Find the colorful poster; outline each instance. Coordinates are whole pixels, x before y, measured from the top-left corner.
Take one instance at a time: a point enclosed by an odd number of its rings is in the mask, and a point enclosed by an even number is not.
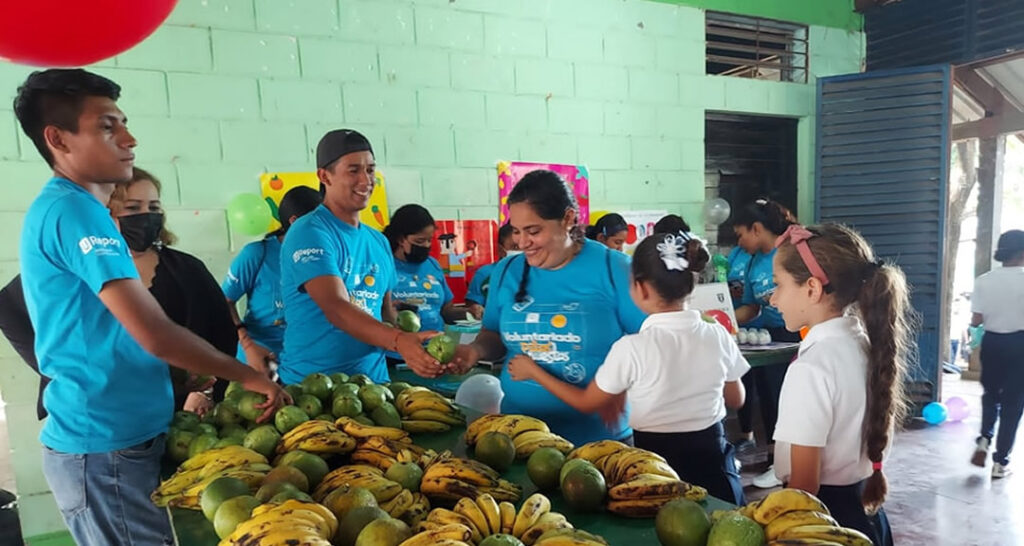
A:
[[[725,327],[729,333],[734,334],[738,332],[737,323],[728,286],[726,283],[709,283],[696,285],[688,300],[689,307],[700,311],[707,317],[714,319]]]
[[[620,213],[626,221],[628,225],[628,234],[623,250],[627,254],[632,255],[635,248],[645,238],[653,233],[654,226],[660,219],[669,213],[663,210],[648,210],[646,211],[623,211]]]
[[[260,175],[261,194],[271,207],[274,219],[269,230],[274,231],[280,228],[278,213],[278,206],[281,200],[288,190],[300,186],[306,186],[318,190],[320,185],[315,172],[296,172],[280,173],[264,173]],[[384,175],[378,169],[375,173],[375,186],[370,198],[369,205],[360,214],[360,221],[378,230],[383,230],[389,220],[389,212],[387,204]]]
[[[586,167],[582,165],[574,165],[539,163],[500,161],[498,165],[499,209],[499,225],[504,224],[508,218],[508,196],[515,184],[527,173],[535,170],[544,169],[554,171],[563,177],[574,190],[580,209],[580,217],[577,221],[582,225],[588,225],[589,219],[589,175]]]
[[[460,303],[464,301],[469,281],[479,267],[497,261],[496,243],[498,226],[493,220],[440,220],[435,223],[437,227],[435,239],[432,245],[431,255],[440,262],[449,286],[453,293],[455,302]]]

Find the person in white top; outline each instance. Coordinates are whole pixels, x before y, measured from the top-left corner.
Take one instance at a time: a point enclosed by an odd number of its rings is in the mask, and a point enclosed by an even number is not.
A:
[[[878,546],[892,545],[891,529],[882,507],[889,487],[881,465],[898,421],[907,413],[903,387],[911,341],[909,291],[904,274],[899,267],[879,261],[864,238],[846,226],[828,224],[812,227],[792,226],[778,239],[773,271],[777,286],[770,303],[781,311],[787,330],[798,331],[805,326],[810,329],[784,380],[775,432],[775,471],[782,482],[820,497],[840,525],[862,531]]]
[[[709,254],[701,241],[689,233],[651,235],[641,243],[633,254],[631,295],[637,306],[649,315],[637,334],[622,337],[613,346],[592,382],[583,390],[548,373],[528,356],[518,355],[509,362],[509,370],[514,381],[533,379],[564,402],[582,412],[617,413],[622,395],[626,393],[631,409],[629,424],[634,430],[635,446],[661,454],[683,480],[705,487],[714,496],[741,505],[745,503],[742,485],[735,464],[733,446],[726,441],[722,421],[726,415],[726,407],[735,408],[743,405],[745,393],[740,379],[750,368],[731,335],[714,321],[705,321],[698,311],[686,309],[685,301],[693,290],[696,278],[709,261]]]
[[[1003,478],[1009,474],[1009,458],[1024,407],[1024,363],[1020,358],[1024,351],[1024,231],[1010,230],[1000,236],[994,258],[1003,265],[976,279],[972,300],[972,327],[983,326],[984,334],[981,340],[982,383],[983,389],[981,434],[976,441],[976,450],[971,462],[977,466],[984,467],[997,422],[999,426],[996,449],[993,455],[992,478]]]

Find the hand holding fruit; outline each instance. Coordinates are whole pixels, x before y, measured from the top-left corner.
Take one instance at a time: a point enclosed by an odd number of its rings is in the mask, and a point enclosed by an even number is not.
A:
[[[245,354],[246,360],[249,366],[269,377],[271,373],[269,362],[273,361],[277,361],[277,356],[267,348],[250,340],[248,343],[243,343],[243,350]]]
[[[400,333],[396,339],[396,350],[412,371],[421,377],[432,378],[443,374],[443,368],[439,362],[426,352],[423,346],[429,339],[440,334],[435,331],[413,333]]]
[[[530,379],[534,379],[538,373],[542,373],[542,371],[537,363],[530,357],[521,353],[510,360],[508,365],[510,374],[513,380],[520,381]]]
[[[212,400],[202,392],[193,391],[188,394],[183,407],[184,411],[189,411],[195,413],[200,416],[204,416],[213,406]]]
[[[451,362],[447,364],[449,371],[456,374],[465,374],[477,364],[480,358],[480,354],[477,348],[471,344],[463,344],[457,346]]]
[[[272,418],[277,409],[293,403],[291,396],[276,383],[270,380],[270,378],[253,369],[249,377],[241,382],[241,386],[246,390],[262,394],[266,397],[266,401],[261,404],[254,406],[265,411],[255,422],[262,423]]]
[[[467,309],[468,313],[472,315],[476,320],[482,320],[484,311],[484,308],[480,304],[474,303],[468,306]]]

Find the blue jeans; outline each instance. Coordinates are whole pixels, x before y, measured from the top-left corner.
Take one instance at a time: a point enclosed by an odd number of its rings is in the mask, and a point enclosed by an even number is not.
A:
[[[162,546],[174,544],[172,528],[166,510],[155,506],[149,497],[159,482],[160,460],[164,451],[165,436],[161,435],[139,445],[112,452],[81,454],[62,453],[43,446],[43,471],[67,526],[76,543],[81,546]]]

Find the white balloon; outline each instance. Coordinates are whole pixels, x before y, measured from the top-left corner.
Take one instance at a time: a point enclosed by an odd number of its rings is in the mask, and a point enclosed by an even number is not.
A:
[[[716,198],[704,202],[703,210],[705,223],[716,226],[721,224],[729,218],[731,211],[730,204],[725,200],[721,198]]]
[[[468,378],[460,385],[455,397],[455,402],[462,405],[484,413],[499,413],[502,399],[504,395],[498,378],[487,373],[482,373]]]

